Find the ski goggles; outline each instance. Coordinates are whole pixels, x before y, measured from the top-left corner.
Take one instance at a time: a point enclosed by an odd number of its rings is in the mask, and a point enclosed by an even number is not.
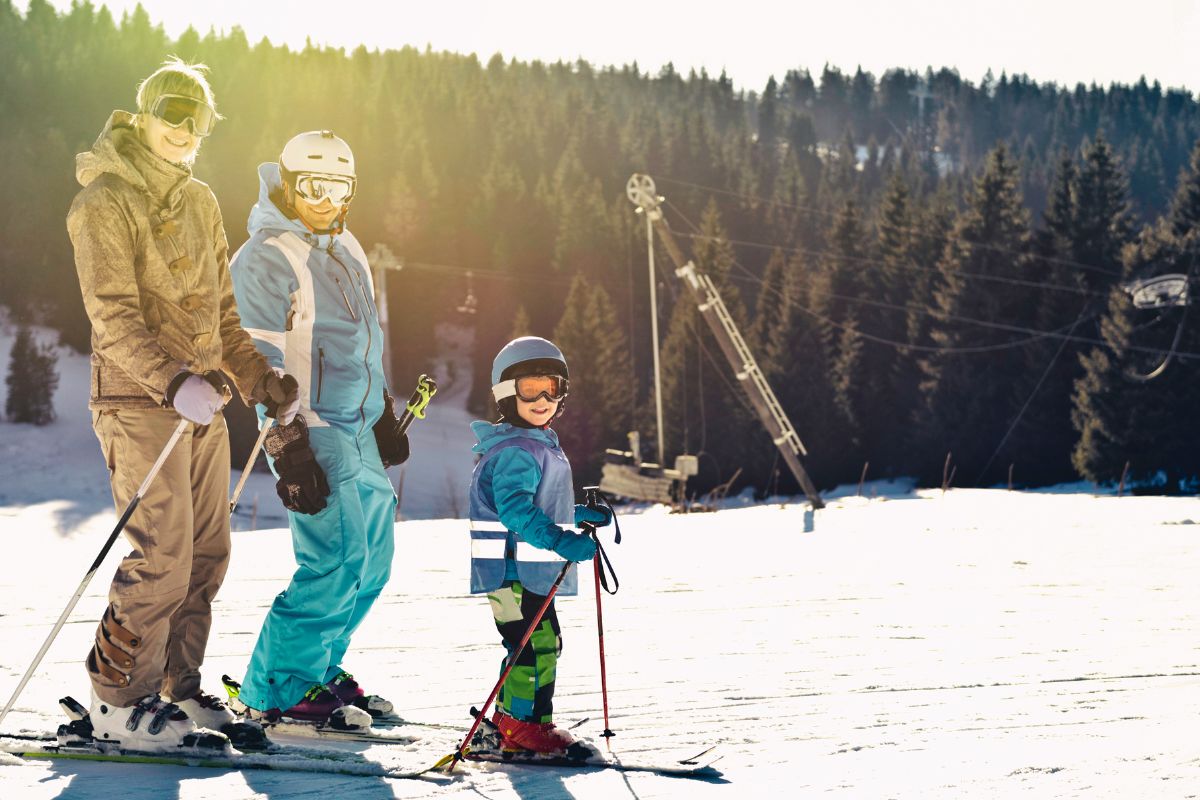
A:
[[[567,396],[569,389],[569,382],[567,378],[555,375],[531,375],[503,381],[492,387],[496,401],[513,395],[526,402],[533,402],[544,396],[551,401],[561,401]]]
[[[352,199],[355,189],[355,178],[317,173],[298,173],[295,178],[295,190],[300,197],[312,204],[318,204],[327,199],[335,205],[344,205]]]
[[[164,94],[156,100],[151,110],[152,114],[170,127],[179,128],[190,121],[192,134],[203,137],[210,135],[216,122],[216,112],[209,104],[199,99],[182,95]]]

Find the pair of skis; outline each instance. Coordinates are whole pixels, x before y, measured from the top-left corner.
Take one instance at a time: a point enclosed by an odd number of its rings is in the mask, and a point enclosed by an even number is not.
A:
[[[344,750],[262,740],[260,748],[243,752],[229,747],[221,749],[200,745],[177,752],[142,752],[122,750],[117,743],[97,742],[91,735],[92,728],[86,709],[69,697],[60,701],[72,721],[59,727],[57,735],[0,734],[0,751],[31,759],[60,759],[240,770],[268,770],[364,776],[403,780],[424,780],[443,782],[453,779],[442,771],[454,754],[421,767],[393,766]],[[681,760],[644,761],[603,754],[592,745],[582,745],[569,756],[556,756],[500,749],[498,729],[486,719],[461,757],[464,761],[502,765],[557,768],[604,769],[713,780],[722,774],[712,765],[717,759],[713,747]],[[387,745],[411,745],[421,738],[375,735],[363,732],[358,740]],[[303,735],[340,740],[345,732],[313,725]],[[266,730],[285,735],[295,731],[270,725]]]
[[[471,716],[479,721],[478,729],[474,731],[460,758],[469,761],[532,766],[598,768],[612,768],[624,771],[654,772],[659,774],[698,777],[715,777],[721,774],[713,768],[715,746],[684,759],[659,763],[643,763],[603,754],[594,746],[583,742],[565,755],[548,755],[519,750],[506,750],[501,747],[501,737],[497,726],[472,707]],[[347,729],[335,727],[329,723],[280,717],[277,721],[263,723],[268,733],[338,741],[350,741],[380,744],[414,744],[422,739],[401,732],[402,728],[429,728],[459,730],[458,726],[413,722],[395,715],[384,715],[371,711],[364,702],[361,707],[373,714],[373,723],[370,729]],[[236,709],[245,706],[239,702],[240,684],[228,676],[223,676],[223,682],[231,704]],[[436,762],[430,769],[442,770],[455,760],[453,753]]]

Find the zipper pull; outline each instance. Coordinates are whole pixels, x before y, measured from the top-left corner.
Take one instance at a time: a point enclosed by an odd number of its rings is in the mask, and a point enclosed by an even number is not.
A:
[[[334,276],[345,304],[354,321],[358,320],[357,314],[351,305],[348,297],[340,280],[337,276]]]

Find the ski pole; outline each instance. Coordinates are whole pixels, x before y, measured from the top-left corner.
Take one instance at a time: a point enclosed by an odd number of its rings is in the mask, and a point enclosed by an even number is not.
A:
[[[478,715],[467,734],[453,755],[448,757],[450,761],[445,771],[450,773],[465,754],[471,739],[481,724],[486,713],[509,675],[516,665],[518,658],[542,619],[560,585],[573,563],[568,561],[563,567],[544,601],[524,635],[518,647],[514,649],[505,670],[480,709]],[[448,759],[444,758],[436,766],[443,764]]]
[[[595,526],[590,526],[590,533],[597,546],[597,555],[593,558],[594,570],[601,683],[604,720],[604,729],[602,736],[608,740],[616,734],[610,729],[606,679],[606,661],[605,657],[601,586],[608,592],[608,585],[604,576],[602,563],[606,564],[613,578],[615,586],[609,593],[615,594],[619,583],[598,537]],[[599,486],[584,487],[587,507],[592,508],[599,508],[597,498]],[[616,521],[615,512],[606,500],[615,525]],[[616,542],[620,541],[619,525],[617,525]],[[605,742],[611,746],[610,742]]]
[[[257,455],[262,448],[266,437],[274,421],[270,420],[262,428],[230,500],[230,515],[232,516],[244,487],[252,470],[254,464],[257,459]]]
[[[405,433],[414,419],[424,419],[426,414],[426,408],[437,390],[436,380],[423,373],[418,380],[417,386],[409,400],[404,411],[398,421],[398,428],[400,433]]]
[[[0,725],[13,706],[84,592],[110,550],[118,536],[124,528],[165,461],[190,423],[187,419],[182,418],[144,480],[122,514],[115,527],[60,616],[0,715]]]
[[[606,738],[606,744],[611,745],[607,740],[615,735],[609,724],[609,712],[606,681],[606,668],[602,611],[601,577],[601,558],[593,558],[595,582],[595,588],[601,683],[604,721],[604,729],[602,736]],[[586,499],[589,508],[597,508],[596,487],[585,487]],[[592,532],[593,538],[597,538],[597,545],[599,549],[598,538],[593,527]]]

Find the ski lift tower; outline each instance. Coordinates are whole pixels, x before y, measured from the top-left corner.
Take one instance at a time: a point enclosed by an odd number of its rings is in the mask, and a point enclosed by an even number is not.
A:
[[[754,410],[813,507],[817,509],[824,507],[824,503],[800,460],[807,451],[761,371],[723,301],[717,288],[708,276],[698,270],[693,262],[685,258],[664,218],[660,205],[664,198],[658,196],[652,177],[635,173],[627,183],[627,196],[639,212],[646,215],[648,228],[657,232],[676,268],[675,274],[683,280],[732,368],[734,375],[742,384]],[[661,400],[659,403],[659,447],[661,463],[662,439]]]
[[[404,266],[403,261],[394,255],[390,248],[385,243],[376,243],[369,256],[373,277],[375,301],[378,312],[379,322],[384,334],[383,351],[383,364],[385,380],[389,390],[393,387],[390,339],[390,324],[387,297],[387,272],[392,271],[401,271]]]

